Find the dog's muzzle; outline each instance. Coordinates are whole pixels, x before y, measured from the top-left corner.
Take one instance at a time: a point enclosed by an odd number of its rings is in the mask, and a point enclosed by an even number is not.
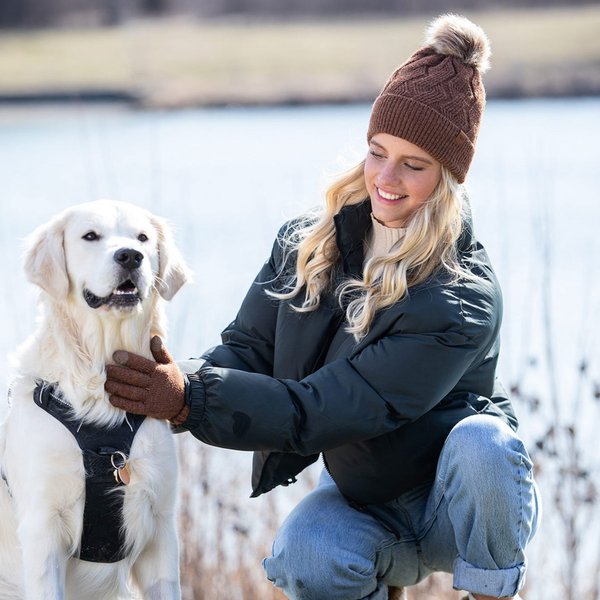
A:
[[[95,294],[88,289],[84,289],[83,294],[85,301],[91,308],[96,309],[102,306],[122,308],[134,307],[141,302],[141,297],[137,284],[140,274],[139,270],[144,260],[144,254],[137,250],[130,248],[121,248],[115,252],[113,259],[119,266],[123,278],[119,284],[109,295],[102,297]]]
[[[84,289],[83,294],[85,301],[91,308],[96,309],[104,305],[109,307],[113,306],[125,308],[135,306],[142,301],[138,289],[132,280],[128,278],[115,288],[112,293],[104,297],[100,297],[96,295],[88,289]]]

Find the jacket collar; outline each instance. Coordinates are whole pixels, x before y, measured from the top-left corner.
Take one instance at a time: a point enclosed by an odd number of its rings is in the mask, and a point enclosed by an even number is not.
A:
[[[461,232],[457,241],[457,247],[460,254],[464,254],[471,250],[475,243],[475,238],[473,230],[473,224],[472,217],[470,213],[470,205],[469,207],[468,216],[463,220],[463,224]]]
[[[369,198],[360,203],[343,207],[334,217],[334,222],[336,233],[336,241],[341,257],[344,276],[360,277],[364,260],[364,240],[372,225],[371,216],[371,202]],[[457,242],[458,251],[462,254],[468,251],[474,243],[473,225],[471,215],[463,221],[463,227]]]
[[[372,226],[371,217],[371,201],[368,199],[360,203],[343,207],[334,217],[334,223],[336,231],[336,241],[341,257],[344,276],[357,277],[361,276],[364,259],[363,242],[367,233]]]

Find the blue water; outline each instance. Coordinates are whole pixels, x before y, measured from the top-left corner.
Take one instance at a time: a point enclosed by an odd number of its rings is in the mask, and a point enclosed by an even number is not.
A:
[[[136,203],[168,218],[178,230],[177,240],[195,273],[196,283],[182,290],[170,310],[172,329],[170,345],[179,356],[195,355],[218,341],[219,330],[232,319],[250,281],[266,257],[276,230],[283,220],[319,202],[324,173],[335,173],[365,155],[369,105],[254,109],[239,108],[158,112],[137,112],[124,109],[97,109],[81,106],[62,110],[0,110],[0,243],[2,251],[2,332],[0,356],[11,350],[33,329],[35,303],[21,274],[19,240],[58,211],[70,205],[101,197]],[[540,317],[544,251],[550,257],[554,334],[559,336],[566,375],[582,347],[590,356],[598,356],[598,242],[600,162],[600,99],[568,100],[490,101],[486,109],[475,158],[469,177],[476,230],[490,252],[503,285],[506,303],[502,370],[506,380],[518,378],[526,354],[540,354],[542,345]],[[5,386],[6,368],[0,367]]]

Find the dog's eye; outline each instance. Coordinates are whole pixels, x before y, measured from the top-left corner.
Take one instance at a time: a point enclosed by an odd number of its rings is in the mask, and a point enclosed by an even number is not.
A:
[[[138,235],[138,240],[142,242],[146,242],[149,239],[147,235],[143,233],[142,233]]]
[[[87,241],[94,241],[99,239],[99,236],[93,231],[91,231],[87,233],[81,238]]]

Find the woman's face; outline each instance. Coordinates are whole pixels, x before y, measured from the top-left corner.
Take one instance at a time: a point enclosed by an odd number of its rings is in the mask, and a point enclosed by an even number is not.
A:
[[[364,170],[365,181],[372,205],[372,211],[375,218],[385,226],[393,228],[404,226],[407,218],[426,202],[440,181],[441,175],[441,164],[421,148],[401,138],[378,132],[371,140]]]

